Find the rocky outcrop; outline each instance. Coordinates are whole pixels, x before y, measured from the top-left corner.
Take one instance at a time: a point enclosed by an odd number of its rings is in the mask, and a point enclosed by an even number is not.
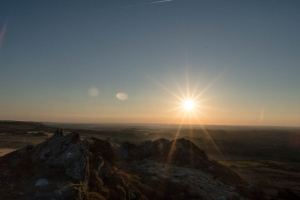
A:
[[[53,136],[37,146],[28,145],[19,150],[6,155],[0,158],[0,199],[50,200],[87,199],[129,199],[133,200],[144,199],[217,199],[223,197],[227,199],[243,199],[235,189],[235,185],[246,185],[246,182],[228,168],[208,158],[204,152],[189,140],[179,139],[171,141],[164,139],[160,139],[153,141],[147,141],[137,145],[125,142],[117,150],[118,154],[108,141],[93,137],[88,140],[83,140],[76,131],[65,135],[58,129]]]
[[[0,181],[1,192],[0,199],[23,199],[83,199],[87,196],[89,176],[89,144],[87,140],[82,140],[79,135],[80,134],[74,132],[64,136],[59,131],[42,143],[34,147],[33,145],[28,145],[19,150],[0,158]]]
[[[33,162],[42,164],[46,166],[58,169],[65,170],[66,174],[77,180],[84,181],[88,176],[88,161],[89,145],[87,140],[81,140],[81,139],[78,133],[73,132],[65,136],[59,133],[55,134],[44,142],[37,146],[36,150],[32,157]]]
[[[123,143],[117,150],[120,159],[127,160],[151,159],[166,162],[169,164],[190,165],[194,165],[198,164],[203,163],[203,160],[207,160],[207,157],[204,151],[198,148],[195,144],[190,141],[183,138],[171,141],[162,138],[157,140],[151,141],[145,141],[139,145],[135,145],[127,142]]]
[[[181,188],[185,188],[185,195],[193,199],[218,199],[219,196],[225,196],[229,199],[242,199],[232,186],[232,185],[224,183],[219,179],[208,173],[204,171],[184,166],[168,165],[156,161],[150,160],[145,160],[141,162],[135,162],[135,169],[138,173],[142,173],[151,175],[151,180],[159,182],[165,182],[169,184],[179,185]]]
[[[92,137],[90,140],[82,140],[78,133],[74,132],[66,135],[62,134],[62,131],[57,131],[54,135],[42,143],[36,146],[28,145],[19,150],[8,154],[0,158],[0,199],[39,200],[71,200],[110,199],[149,199],[142,195],[150,190],[153,195],[154,191],[146,185],[141,184],[139,178],[130,175],[120,169],[118,165],[118,157],[114,149],[108,141]]]
[[[171,141],[164,139],[160,139],[152,141],[147,141],[137,145],[126,142],[121,145],[117,150],[119,156],[128,168],[135,172],[151,177],[150,182],[157,182],[158,186],[163,184],[160,182],[166,182],[162,185],[174,185],[174,187],[181,187],[181,192],[178,194],[184,194],[182,199],[194,198],[195,199],[223,199],[243,199],[237,191],[237,187],[245,187],[249,184],[230,169],[207,157],[204,151],[202,150],[190,141],[182,138]]]

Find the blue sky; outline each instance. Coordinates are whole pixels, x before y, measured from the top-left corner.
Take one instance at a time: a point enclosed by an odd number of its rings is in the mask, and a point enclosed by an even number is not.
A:
[[[180,123],[185,111],[179,108],[181,101],[166,91],[163,87],[182,97],[178,87],[186,94],[186,80],[189,84],[189,89],[193,90],[198,83],[197,94],[214,81],[198,100],[201,106],[189,120],[193,123],[218,124],[273,125],[300,126],[300,23],[300,3],[296,1],[221,1],[177,0],[151,4],[150,0],[107,1],[0,1],[0,29],[3,34],[0,50],[0,119],[28,120],[34,121],[89,122],[130,122],[153,123]],[[126,93],[129,97],[123,101],[116,97],[116,93]],[[93,95],[89,92],[93,88],[99,92]]]

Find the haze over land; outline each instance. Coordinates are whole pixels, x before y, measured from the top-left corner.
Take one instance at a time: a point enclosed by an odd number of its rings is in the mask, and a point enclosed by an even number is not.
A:
[[[294,126],[300,126],[300,93],[299,89],[300,59],[300,3],[296,1],[204,1],[196,0],[150,1],[146,0],[114,1],[97,1],[13,1],[1,1],[0,9],[0,120],[89,123],[133,123],[194,124]],[[195,108],[188,111],[184,108],[184,102],[187,98],[195,101]]]
[[[8,122],[0,121],[0,154],[12,153],[0,157],[0,198],[9,199],[49,199],[53,198],[66,199],[76,198],[83,199],[88,196],[91,200],[93,195],[104,196],[96,199],[119,199],[125,195],[128,200],[133,193],[140,200],[144,196],[150,199],[205,199],[287,199],[299,199],[300,191],[299,185],[300,167],[300,128],[292,127],[218,126],[205,126],[205,130],[200,126],[183,125],[179,131],[177,125],[107,124],[77,124],[24,122],[12,121]],[[80,183],[76,182],[77,177],[82,177]],[[123,188],[124,192],[120,192],[119,187]],[[57,129],[58,126],[64,129]]]

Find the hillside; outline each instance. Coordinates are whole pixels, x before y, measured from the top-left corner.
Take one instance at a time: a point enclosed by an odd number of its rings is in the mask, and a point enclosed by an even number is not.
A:
[[[76,132],[65,135],[58,131],[51,137],[36,146],[30,145],[6,155],[0,158],[0,199],[242,199],[246,198],[256,199],[257,195],[256,191],[248,188],[247,183],[230,169],[207,157],[205,153],[190,141],[183,139],[171,141],[164,139],[145,142],[139,145],[125,143],[117,149],[118,154],[108,141],[99,139],[94,137],[84,141]]]

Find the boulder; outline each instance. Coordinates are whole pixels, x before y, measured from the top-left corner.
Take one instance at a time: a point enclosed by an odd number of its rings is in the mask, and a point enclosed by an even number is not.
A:
[[[37,146],[36,150],[32,158],[33,162],[38,163],[36,162],[42,163],[46,166],[53,168],[65,170],[66,175],[70,176],[75,179],[82,181],[87,177],[88,171],[88,159],[87,155],[89,146],[87,140],[81,140],[78,133],[73,132],[67,135],[63,136],[59,134],[55,134],[44,142]]]

